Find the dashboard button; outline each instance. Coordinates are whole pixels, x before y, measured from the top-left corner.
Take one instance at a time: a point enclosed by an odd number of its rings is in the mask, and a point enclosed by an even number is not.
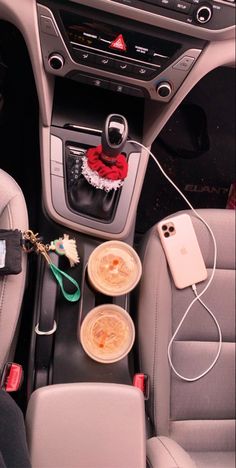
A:
[[[143,93],[140,89],[116,83],[110,83],[110,90],[123,94],[127,94],[138,97],[143,97]]]
[[[129,63],[124,61],[114,60],[115,67],[119,73],[123,73],[128,75],[132,74],[133,67],[132,64]]]
[[[155,77],[155,69],[146,67],[147,66],[141,66],[133,65],[132,68],[132,76],[134,76],[140,79],[146,80],[151,79],[154,75]]]
[[[56,70],[61,70],[63,68],[64,64],[64,58],[61,54],[57,53],[54,53],[50,55],[48,59],[48,63],[51,69]]]
[[[172,91],[172,88],[169,82],[164,82],[166,81],[159,83],[156,90],[158,95],[162,98],[166,98],[170,96]]]
[[[173,67],[175,69],[184,71],[188,71],[192,66],[195,61],[195,58],[187,56],[185,56],[179,60]]]
[[[43,15],[41,15],[40,18],[40,27],[42,32],[49,35],[54,36],[58,36],[58,34],[53,23],[52,19]]]
[[[87,64],[95,64],[96,60],[96,54],[94,54],[90,52],[87,51],[74,48],[73,49],[77,59],[82,63]]]
[[[173,0],[158,0],[158,5],[163,7],[166,8],[172,9],[173,7]]]
[[[211,20],[212,14],[212,8],[210,5],[201,3],[198,7],[195,13],[195,20],[197,23],[204,24]]]
[[[100,77],[95,77],[79,73],[80,72],[76,72],[74,73],[69,75],[70,77],[71,78],[78,82],[83,83],[88,85],[92,85],[98,87],[98,88],[109,89],[110,85],[110,82],[99,78]]]
[[[189,13],[191,6],[191,4],[187,2],[180,0],[175,0],[173,4],[173,9],[180,12],[185,13]]]
[[[97,87],[97,88],[101,88],[106,89],[110,88],[110,83],[107,81],[99,78],[95,78],[89,77],[88,82],[88,84],[90,84]]]
[[[51,161],[51,174],[61,177],[63,177],[63,164],[61,164],[56,161]]]
[[[105,69],[110,69],[114,67],[114,60],[112,58],[100,55],[96,55],[96,63],[99,67],[100,66]]]
[[[121,84],[111,83],[110,86],[110,90],[121,93],[121,94],[125,93],[127,87],[126,86]]]

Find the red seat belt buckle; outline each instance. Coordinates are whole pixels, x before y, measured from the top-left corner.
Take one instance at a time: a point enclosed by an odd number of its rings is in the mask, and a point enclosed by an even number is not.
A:
[[[149,378],[147,374],[139,373],[138,373],[134,375],[133,380],[133,385],[141,390],[144,396],[144,398],[146,401],[149,397],[149,389],[150,387],[149,382]]]
[[[23,380],[23,369],[21,365],[19,364],[8,362],[4,367],[1,379],[0,389],[1,388],[7,392],[14,392],[19,390]]]

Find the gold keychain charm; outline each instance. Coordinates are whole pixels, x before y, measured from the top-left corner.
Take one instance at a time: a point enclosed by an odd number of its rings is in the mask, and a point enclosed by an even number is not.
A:
[[[79,258],[75,242],[74,240],[72,244],[70,241],[69,236],[65,235],[63,239],[59,238],[59,239],[53,242],[58,243],[59,241],[60,245],[61,253],[57,252],[56,246],[52,241],[51,245],[43,243],[40,238],[38,233],[34,234],[32,230],[26,230],[23,235],[24,242],[23,248],[25,252],[29,253],[33,251],[37,253],[42,255],[48,264],[55,278],[59,285],[63,295],[69,302],[74,302],[80,299],[80,288],[76,280],[53,264],[53,263],[48,252],[51,250],[55,250],[59,255],[66,255],[68,259],[69,259],[70,265],[73,266],[77,263],[79,263]],[[75,286],[75,293],[69,293],[64,289],[63,280],[65,278]],[[65,249],[63,244],[64,240],[69,244],[70,248]],[[69,252],[69,256],[67,256],[65,251]]]

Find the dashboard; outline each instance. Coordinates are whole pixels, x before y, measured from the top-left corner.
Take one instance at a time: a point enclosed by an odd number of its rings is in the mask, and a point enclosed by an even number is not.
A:
[[[79,5],[74,8],[63,5],[52,3],[50,9],[40,4],[38,10],[40,20],[41,42],[45,69],[50,73],[61,76],[65,76],[77,81],[121,93],[156,100],[169,101],[181,84],[199,56],[204,46],[204,41],[186,36],[180,36],[174,33],[170,34],[158,28],[141,24],[136,21],[109,14]]]
[[[68,77],[81,83],[86,83],[116,92],[159,101],[169,102],[182,84],[207,44],[207,38],[219,34],[224,30],[228,33],[232,32],[234,21],[235,3],[228,0],[220,1],[203,2],[199,0],[191,0],[191,3],[180,0],[162,0],[105,2],[107,7],[112,5],[113,13],[88,7],[88,2],[80,3],[43,0],[38,5],[39,26],[41,35],[41,43],[44,65],[47,72],[60,76]],[[151,19],[160,18],[180,26],[180,30],[187,33],[178,33],[153,25],[147,15],[151,15]],[[128,8],[125,17],[121,17],[118,13],[121,6]],[[141,14],[150,24],[138,21]],[[133,18],[129,15],[132,8]],[[188,34],[189,28],[193,35]]]
[[[170,105],[164,107],[167,119],[181,100],[204,75],[215,68],[226,65],[235,66],[235,0],[95,0],[40,0],[22,0],[20,10],[17,0],[0,0],[0,19],[13,23],[21,32],[27,45],[35,77],[41,111],[41,117],[44,125],[49,125],[51,121],[54,81],[55,76],[68,77],[79,82],[142,98]],[[157,118],[164,125],[162,108]],[[152,129],[147,141],[153,140]],[[157,133],[161,129],[158,124]]]

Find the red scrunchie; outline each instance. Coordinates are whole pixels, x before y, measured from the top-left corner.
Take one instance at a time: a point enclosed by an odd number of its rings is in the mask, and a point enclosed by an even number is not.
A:
[[[97,171],[100,176],[112,180],[117,180],[121,179],[122,180],[127,177],[128,169],[128,164],[126,159],[124,155],[120,154],[116,157],[116,161],[114,165],[110,166],[106,165],[100,158],[102,151],[102,146],[100,145],[96,147],[88,149],[86,154],[88,161],[88,165],[92,171]]]

